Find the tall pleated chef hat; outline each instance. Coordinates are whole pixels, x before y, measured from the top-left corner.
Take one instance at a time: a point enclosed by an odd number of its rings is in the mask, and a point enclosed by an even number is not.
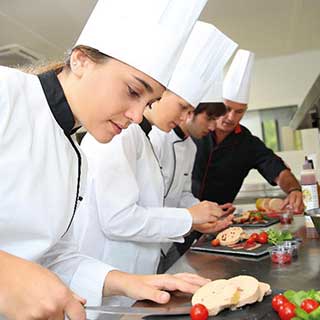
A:
[[[249,97],[251,78],[254,60],[254,53],[249,51],[240,49],[236,54],[233,60],[224,80],[223,87],[223,98],[231,101],[246,104],[249,102]]]
[[[208,0],[99,0],[89,18],[76,44],[88,46],[94,48],[107,55],[117,59],[141,71],[150,76],[165,86],[167,85],[192,29]]]
[[[213,83],[222,68],[230,58],[238,45],[214,26],[210,24],[198,21],[193,29],[181,56],[168,86],[169,90],[178,95],[189,103],[194,107],[198,105],[205,94]]]
[[[223,103],[223,98],[222,94],[223,90],[223,70],[220,70],[220,71],[217,76],[216,79],[210,87],[203,98],[202,97],[201,103],[219,102]]]

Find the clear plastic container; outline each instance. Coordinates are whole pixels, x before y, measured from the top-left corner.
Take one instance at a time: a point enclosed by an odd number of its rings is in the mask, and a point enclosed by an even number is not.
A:
[[[294,257],[298,256],[298,251],[300,246],[300,242],[297,240],[286,240],[288,241],[284,241],[282,245],[287,248],[291,249],[292,251],[292,256]]]
[[[270,257],[272,262],[276,264],[287,264],[291,263],[292,257],[292,248],[289,248],[283,245],[276,245],[278,246],[271,247],[269,250]]]
[[[286,211],[285,211],[279,215],[279,219],[281,224],[291,224],[293,221],[294,217],[292,211],[288,211],[290,210]]]

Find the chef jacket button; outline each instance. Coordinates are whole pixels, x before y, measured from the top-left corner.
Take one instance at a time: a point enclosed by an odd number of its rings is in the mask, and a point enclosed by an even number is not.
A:
[[[81,201],[83,200],[83,197],[81,196],[79,196],[78,200]]]

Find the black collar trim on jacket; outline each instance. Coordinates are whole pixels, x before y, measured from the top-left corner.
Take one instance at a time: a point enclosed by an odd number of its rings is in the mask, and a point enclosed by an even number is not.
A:
[[[75,120],[70,107],[65,96],[63,89],[54,71],[51,71],[38,75],[39,79],[48,103],[52,113],[55,119],[58,123],[60,127],[64,130],[65,134],[69,135],[73,134],[76,130],[73,130],[75,124]]]
[[[180,139],[185,140],[187,137],[183,131],[179,126],[177,126],[173,129],[176,134]]]
[[[149,134],[152,129],[152,127],[149,121],[144,117],[143,118],[143,119],[141,123],[139,124],[141,128],[144,132],[149,139]]]

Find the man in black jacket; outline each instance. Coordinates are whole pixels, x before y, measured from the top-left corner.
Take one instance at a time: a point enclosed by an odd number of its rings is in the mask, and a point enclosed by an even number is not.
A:
[[[247,109],[251,69],[253,62],[253,54],[244,50],[239,50],[224,80],[223,91],[224,102],[227,108],[226,115],[218,119],[215,131],[204,138],[196,141],[197,147],[197,153],[193,173],[193,194],[201,200],[208,200],[223,204],[229,204],[233,202],[242,185],[245,178],[251,169],[257,169],[262,176],[272,185],[278,185],[287,195],[283,207],[288,205],[298,213],[302,212],[304,208],[301,188],[297,180],[283,161],[257,137],[251,134],[249,130],[239,124]]]

